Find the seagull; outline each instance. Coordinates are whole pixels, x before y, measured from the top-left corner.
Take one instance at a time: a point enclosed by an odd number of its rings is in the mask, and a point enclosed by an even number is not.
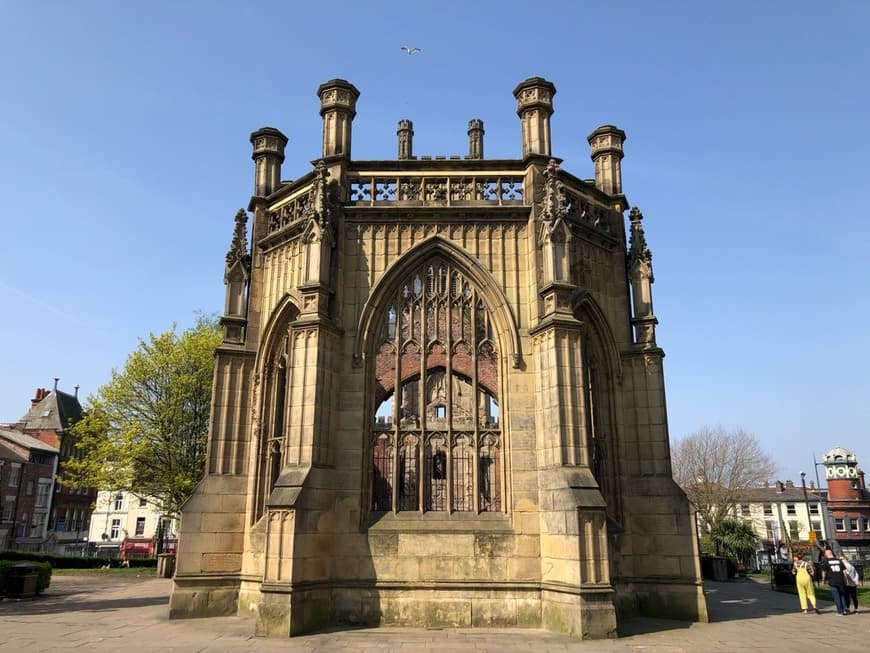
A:
[[[421,52],[421,49],[416,47],[401,46],[401,48],[400,49],[410,56],[418,52]]]

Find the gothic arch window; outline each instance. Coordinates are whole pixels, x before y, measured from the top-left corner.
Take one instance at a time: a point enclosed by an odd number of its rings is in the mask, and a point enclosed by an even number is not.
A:
[[[286,421],[289,378],[289,325],[285,324],[279,330],[272,345],[269,349],[269,355],[263,368],[263,390],[261,398],[262,406],[259,427],[260,435],[254,520],[261,517],[265,509],[266,502],[284,466],[284,456],[286,449]]]
[[[498,386],[498,356],[491,316],[480,291],[468,277],[444,259],[435,258],[410,271],[389,300],[374,328],[378,336],[374,367],[375,411],[368,449],[371,463],[370,508],[373,512],[497,512],[503,510],[503,442],[499,419]]]
[[[613,384],[599,340],[594,333],[588,333],[582,342],[584,373],[584,404],[587,408],[586,413],[586,446],[588,453],[588,463],[599,485],[600,490],[606,502],[608,517],[620,523],[621,508],[618,487],[616,445],[613,412]]]

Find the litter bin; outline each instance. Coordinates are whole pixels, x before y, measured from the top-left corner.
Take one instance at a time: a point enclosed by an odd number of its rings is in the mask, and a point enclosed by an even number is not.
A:
[[[772,564],[772,581],[773,589],[779,591],[792,591],[796,586],[796,578],[792,571],[792,563],[784,562],[781,562]]]
[[[37,589],[37,579],[38,575],[37,568],[30,564],[26,563],[19,563],[8,568],[7,575],[7,583],[6,596],[12,598],[30,598],[36,595]]]
[[[175,561],[175,554],[158,554],[157,559],[157,576],[161,578],[170,578],[174,575]]]

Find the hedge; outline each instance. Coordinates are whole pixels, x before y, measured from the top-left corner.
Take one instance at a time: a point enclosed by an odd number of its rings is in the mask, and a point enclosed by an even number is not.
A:
[[[21,551],[1,551],[0,556],[0,561],[29,562],[49,563],[53,569],[79,569],[100,568],[111,560],[112,566],[119,566],[119,560],[112,558],[93,556],[86,557],[62,555],[41,552]],[[157,563],[156,558],[146,558],[142,559],[130,559],[130,567],[156,568]]]

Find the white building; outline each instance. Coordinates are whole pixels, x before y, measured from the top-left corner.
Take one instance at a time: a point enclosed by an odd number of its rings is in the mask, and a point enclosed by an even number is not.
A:
[[[814,486],[807,487],[805,492],[803,486],[795,486],[792,481],[783,482],[778,481],[771,487],[745,489],[740,491],[734,508],[736,517],[751,525],[765,549],[782,545],[788,548],[794,543],[826,539],[830,536],[822,514],[824,510],[821,497]]]
[[[158,536],[158,529],[162,527],[162,536],[167,549],[173,552],[176,539],[176,523],[174,519],[163,514],[161,507],[152,499],[141,497],[129,492],[99,490],[91,519],[89,535],[89,547],[95,554],[110,557],[118,557],[123,550],[128,557],[153,557],[156,553],[154,546]]]

